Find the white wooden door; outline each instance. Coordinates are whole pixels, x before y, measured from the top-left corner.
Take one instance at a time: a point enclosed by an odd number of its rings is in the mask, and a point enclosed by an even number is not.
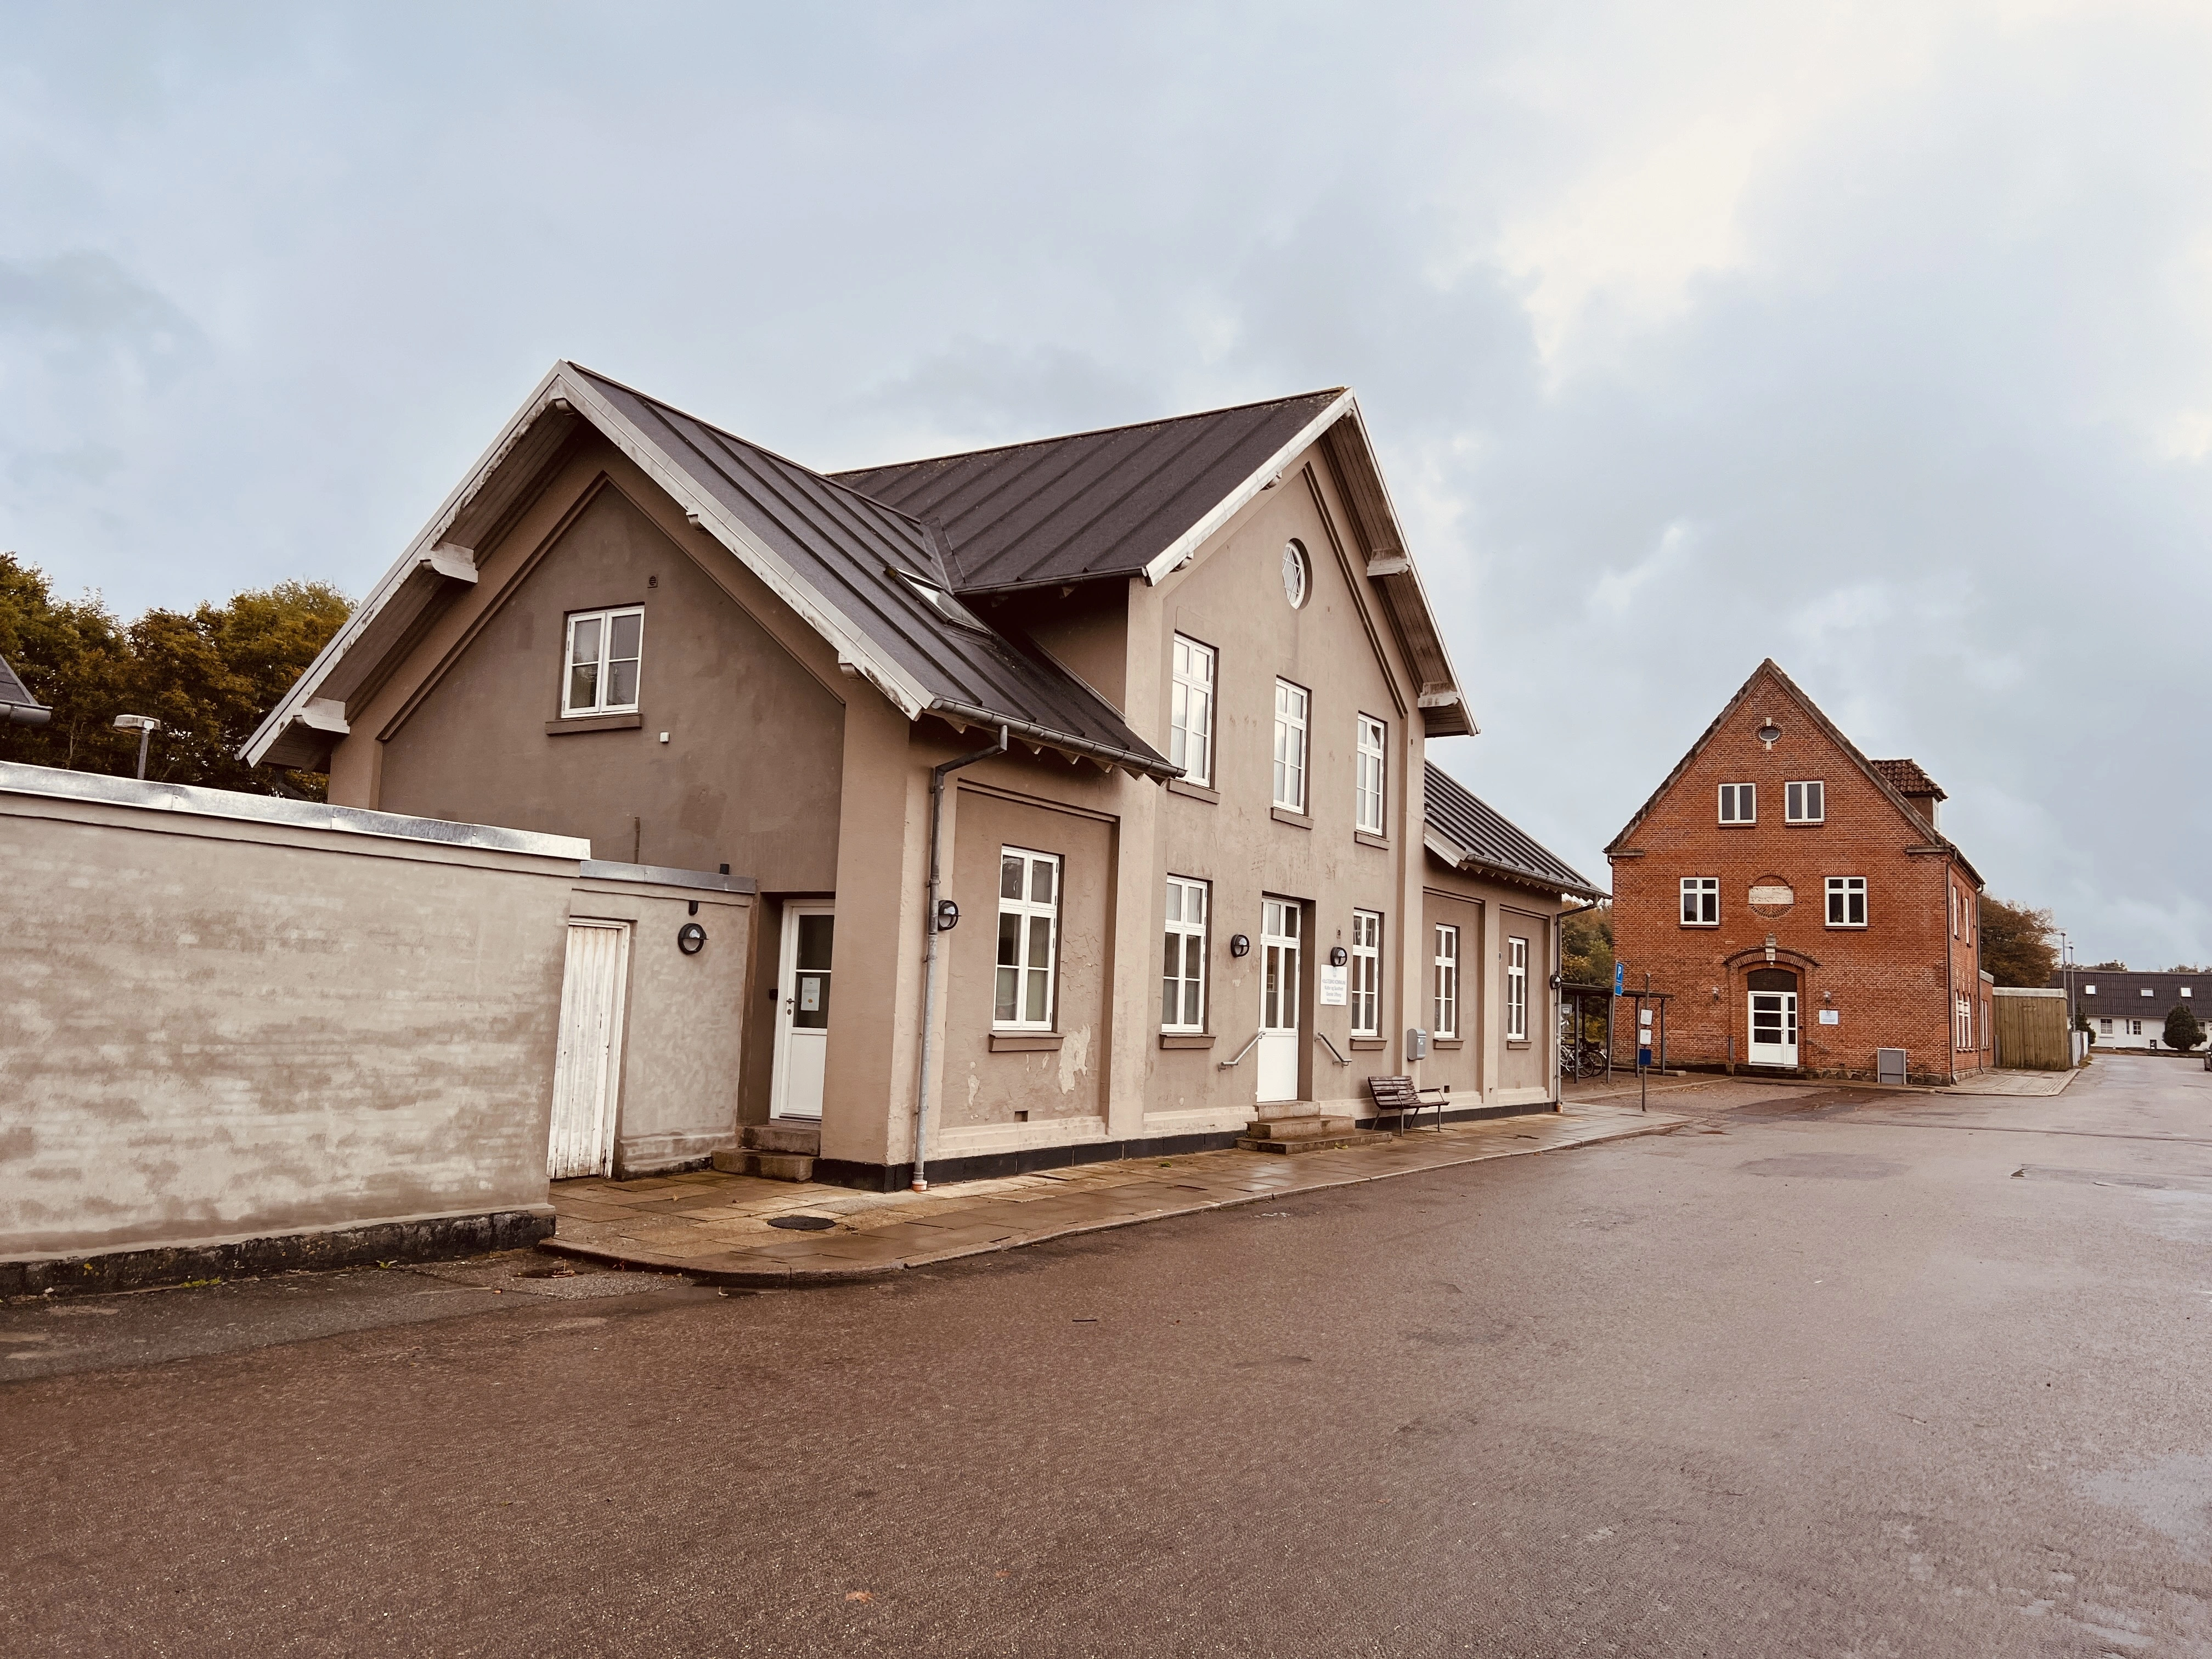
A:
[[[822,1114],[823,1088],[830,1017],[835,926],[834,904],[824,902],[790,902],[784,907],[778,987],[780,999],[771,1111],[774,1117],[818,1121]]]
[[[1262,1005],[1257,1054],[1257,1101],[1262,1104],[1297,1099],[1300,1052],[1300,906],[1294,901],[1263,898],[1263,918],[1261,939]]]
[[[1795,1067],[1798,1063],[1798,997],[1796,992],[1752,991],[1749,994],[1749,1038],[1748,1058],[1751,1064]]]
[[[629,929],[626,924],[579,922],[568,925],[549,1146],[549,1177],[558,1179],[611,1173]]]

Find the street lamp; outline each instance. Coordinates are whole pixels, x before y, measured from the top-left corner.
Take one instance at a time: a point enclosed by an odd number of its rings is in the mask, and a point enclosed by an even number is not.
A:
[[[112,726],[116,730],[137,731],[139,737],[137,770],[137,780],[144,781],[149,743],[152,733],[161,729],[160,721],[149,717],[134,714],[119,714],[113,719]]]

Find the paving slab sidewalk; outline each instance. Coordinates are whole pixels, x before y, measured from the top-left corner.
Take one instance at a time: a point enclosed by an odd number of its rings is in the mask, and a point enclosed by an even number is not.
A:
[[[1290,1156],[1230,1151],[1093,1164],[911,1193],[878,1194],[704,1171],[623,1182],[586,1178],[554,1184],[557,1232],[538,1248],[556,1255],[686,1275],[701,1283],[757,1288],[854,1280],[1078,1234],[1478,1161],[1665,1132],[1688,1120],[1607,1102],[1572,1102],[1561,1113],[1545,1112],[1364,1138],[1358,1145],[1330,1152]],[[829,1220],[820,1231],[792,1231],[771,1224],[801,1216]]]

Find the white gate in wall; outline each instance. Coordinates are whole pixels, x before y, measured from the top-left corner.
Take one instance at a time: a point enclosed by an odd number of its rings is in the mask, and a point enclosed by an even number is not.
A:
[[[549,1177],[559,1179],[611,1173],[629,927],[624,923],[574,921],[568,924],[549,1149]]]

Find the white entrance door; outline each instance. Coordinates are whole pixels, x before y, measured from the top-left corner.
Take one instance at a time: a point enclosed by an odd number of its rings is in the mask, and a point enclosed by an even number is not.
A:
[[[1257,1101],[1262,1104],[1297,1099],[1300,1051],[1300,908],[1295,901],[1264,899],[1261,946],[1262,956],[1262,1006],[1257,1053]]]
[[[1749,1035],[1748,1060],[1751,1064],[1795,1067],[1798,1063],[1798,997],[1796,992],[1752,991],[1749,994]]]
[[[784,907],[778,988],[781,996],[772,1088],[772,1116],[819,1121],[822,1112],[823,1087],[830,1024],[835,920],[833,903],[790,902]]]
[[[578,922],[568,925],[549,1146],[549,1177],[555,1179],[611,1174],[621,1052],[622,1022],[629,929],[626,924]]]

